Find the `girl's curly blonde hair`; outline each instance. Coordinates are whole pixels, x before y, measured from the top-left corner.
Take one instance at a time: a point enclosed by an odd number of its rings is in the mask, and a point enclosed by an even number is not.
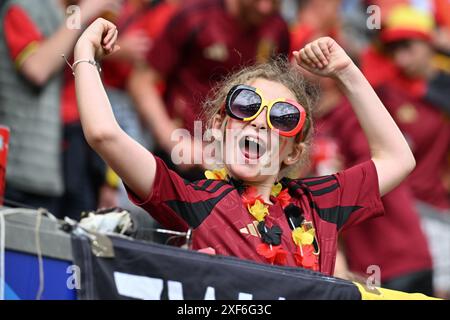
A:
[[[205,125],[205,129],[211,129],[213,120],[217,114],[220,114],[228,93],[233,86],[240,84],[248,84],[254,80],[260,78],[280,83],[290,90],[295,96],[298,103],[302,105],[306,112],[306,119],[304,127],[302,131],[302,138],[300,141],[300,133],[296,138],[296,142],[302,145],[303,149],[301,159],[295,164],[281,169],[280,178],[286,176],[293,176],[298,177],[298,169],[308,164],[309,158],[309,153],[313,132],[313,123],[312,110],[317,101],[318,95],[318,90],[316,86],[305,80],[298,68],[292,65],[284,59],[279,58],[266,63],[243,68],[239,71],[228,76],[218,85],[212,90],[208,98],[203,104],[203,111],[200,117]]]

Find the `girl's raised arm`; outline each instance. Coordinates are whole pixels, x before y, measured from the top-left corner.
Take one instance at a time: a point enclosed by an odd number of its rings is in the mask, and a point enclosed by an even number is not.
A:
[[[120,128],[115,118],[100,77],[96,67],[85,61],[93,61],[118,50],[116,43],[118,31],[115,25],[104,19],[99,18],[86,29],[77,42],[74,55],[74,68],[78,106],[84,134],[88,143],[121,178],[127,185],[139,198],[144,199],[149,195],[153,185],[156,169],[156,163],[154,158],[147,150],[132,139]]]
[[[364,131],[369,143],[372,158],[377,170],[380,192],[382,196],[397,186],[415,168],[415,159],[403,135],[390,115],[364,76],[344,51],[332,38],[324,37],[309,44],[299,51],[294,52],[295,59],[300,66],[316,75],[332,77],[337,81],[351,103],[354,111]]]

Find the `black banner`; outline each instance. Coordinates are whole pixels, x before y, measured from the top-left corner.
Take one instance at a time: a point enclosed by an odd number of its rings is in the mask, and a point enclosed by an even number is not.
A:
[[[74,262],[80,269],[80,288],[78,292],[78,299],[102,299],[195,300],[271,300],[314,299],[343,299],[360,300],[361,296],[356,286],[351,282],[329,277],[305,269],[264,265],[231,257],[213,256],[178,248],[139,241],[132,241],[111,236],[114,252],[114,258],[97,258],[91,249],[91,242],[83,236],[73,236],[72,245]]]

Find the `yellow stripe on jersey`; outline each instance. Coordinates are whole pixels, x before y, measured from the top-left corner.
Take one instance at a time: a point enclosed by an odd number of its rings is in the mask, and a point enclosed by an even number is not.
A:
[[[34,41],[30,43],[18,54],[18,55],[15,60],[15,65],[17,69],[20,69],[25,61],[29,58],[31,54],[32,54],[36,51],[39,46],[39,42],[38,41]]]

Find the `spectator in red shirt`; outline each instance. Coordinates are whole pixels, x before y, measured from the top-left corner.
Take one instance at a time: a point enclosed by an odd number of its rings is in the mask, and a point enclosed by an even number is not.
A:
[[[121,50],[103,62],[103,78],[107,88],[107,92],[117,119],[122,128],[131,136],[142,144],[150,148],[152,147],[151,137],[146,133],[142,127],[142,122],[128,93],[128,82],[130,74],[135,66],[139,67],[146,64],[146,57],[156,38],[163,31],[171,16],[175,13],[178,6],[178,0],[155,1],[141,0],[136,1],[128,0],[123,5],[120,14],[112,20],[116,23],[121,36],[117,39]],[[158,88],[163,89],[163,82]]]
[[[209,246],[218,253],[266,263],[304,267],[331,275],[334,268],[338,231],[383,213],[380,197],[399,184],[414,169],[415,161],[403,136],[362,74],[332,38],[320,38],[294,54],[298,65],[317,75],[334,77],[344,89],[368,138],[372,156],[370,160],[342,172],[328,176],[308,179],[288,179],[285,172],[301,163],[302,157],[306,156],[312,132],[312,106],[314,97],[309,86],[295,68],[280,62],[249,67],[234,75],[218,89],[214,98],[205,105],[213,135],[223,147],[223,169],[207,173],[208,180],[189,182],[167,168],[163,162],[134,141],[121,130],[114,118],[96,69],[88,63],[79,64],[75,71],[79,108],[85,135],[90,144],[122,178],[136,202],[145,208],[165,226],[181,230],[193,229],[193,247],[198,250]],[[99,18],[82,35],[75,49],[76,59],[95,59],[119,50],[116,44],[117,34],[115,25]]]
[[[170,19],[176,11],[178,7],[178,0],[151,1],[147,0],[125,0],[119,15],[111,21],[116,24],[121,35],[117,41],[121,49],[114,55],[105,60],[103,64],[105,68],[103,75],[105,83],[108,87],[124,90],[126,90],[128,78],[132,70],[134,65],[145,64],[148,53],[156,39],[163,31]]]
[[[366,50],[361,59],[362,69],[370,82],[375,87],[388,81],[399,89],[408,91],[412,97],[423,99],[448,113],[450,112],[450,107],[447,99],[439,94],[440,89],[448,83],[448,75],[450,71],[448,60],[444,55],[438,54],[432,43],[435,31],[435,23],[432,15],[408,6],[401,6],[391,9],[389,14],[384,19],[384,25],[373,45]]]
[[[368,66],[374,61],[389,66],[383,82],[380,77],[377,85],[383,92],[383,96],[396,103],[386,103],[390,112],[409,142],[417,161],[417,166],[409,178],[408,183],[417,202],[417,208],[422,217],[423,226],[427,235],[433,258],[434,270],[434,285],[439,297],[448,297],[450,293],[450,198],[444,179],[449,166],[448,159],[450,143],[450,129],[448,118],[450,107],[448,96],[448,89],[450,85],[450,73],[439,68],[433,61],[435,53],[431,43],[434,25],[432,16],[410,7],[401,6],[393,9],[386,19],[385,25],[380,34],[380,39],[386,54],[385,57],[374,51],[363,58],[363,65]],[[381,69],[375,70],[373,65],[365,69],[374,74],[379,73]],[[403,101],[402,95],[407,96]]]
[[[420,292],[432,295],[432,264],[427,245],[413,201],[407,186],[403,184],[382,198],[386,215],[380,218],[370,220],[343,232],[340,247],[342,255],[338,256],[335,272],[335,276],[354,280],[355,274],[367,277],[368,267],[372,265],[380,267],[381,282],[384,287],[409,292]],[[370,149],[356,117],[351,112],[351,106],[344,99],[335,82],[327,78],[313,79],[319,81],[322,93],[315,114],[318,119],[312,155],[312,173],[316,175],[325,175],[350,167],[370,159]],[[300,9],[299,17],[305,17],[292,32],[292,42],[304,44],[321,34],[339,34],[339,1],[325,4],[322,0],[307,0]],[[325,5],[334,6],[334,10],[327,10],[327,23],[314,22],[315,28],[308,27],[305,21],[312,20],[309,16],[318,16]],[[387,98],[384,102],[388,105],[392,103]]]
[[[370,266],[376,266],[380,268],[381,283],[383,287],[408,292],[419,292],[433,296],[432,263],[427,241],[423,232],[413,197],[407,183],[403,183],[382,198],[386,214],[382,217],[368,221],[345,231],[342,235],[342,242],[349,270],[359,275],[366,274]],[[318,155],[314,162],[316,168],[323,171],[325,167],[332,170],[333,161],[341,155],[346,168],[368,159],[370,155],[369,146],[357,119],[351,112],[351,107],[347,100],[342,100],[325,112],[325,108],[321,109],[322,115],[317,124],[316,138],[325,141],[320,147],[316,141],[314,146],[322,149],[312,153]],[[401,93],[397,92],[395,97],[385,95],[383,91],[379,91],[379,97],[389,106],[405,103],[405,98],[397,98]],[[426,110],[420,106],[416,106],[421,113],[420,117],[425,121],[428,117]],[[330,142],[336,144],[335,150],[327,151],[330,147]]]
[[[290,31],[291,37],[291,48],[300,48],[304,46],[312,40],[320,37],[329,36],[333,38],[340,43],[340,29],[341,23],[340,18],[341,0],[301,0],[299,4],[296,23],[292,26]]]
[[[49,173],[44,173],[42,167],[30,165],[20,168],[21,175],[12,164],[9,169],[10,177],[7,181],[6,199],[34,207],[44,207],[58,217],[69,216],[76,219],[83,210],[94,210],[96,205],[98,189],[95,184],[101,185],[104,180],[102,164],[100,160],[90,149],[84,140],[76,105],[75,86],[72,72],[61,57],[61,53],[69,58],[82,29],[69,29],[64,19],[66,1],[46,1],[38,2],[30,0],[10,0],[4,6],[2,24],[2,36],[8,50],[8,56],[0,56],[1,59],[15,65],[15,72],[21,75],[28,93],[35,92],[36,106],[34,110],[24,110],[31,118],[35,112],[35,126],[28,126],[28,141],[19,141],[19,131],[18,124],[1,119],[2,124],[11,126],[12,143],[11,148],[11,162],[25,162],[23,151],[26,145],[34,141],[36,149],[32,157],[37,164],[47,150],[51,150],[52,161],[56,164]],[[52,105],[51,115],[44,115],[49,118],[54,115],[60,115],[60,120],[55,118],[56,125],[51,138],[33,130],[38,130],[39,112],[43,112],[37,104],[42,99],[49,99],[46,95],[47,84],[61,77],[61,83],[53,94],[53,100],[59,102]],[[115,10],[119,0],[102,0],[98,1],[77,1],[81,14],[81,25],[85,24],[106,10]],[[28,108],[18,96],[16,103],[18,111]],[[57,137],[62,127],[64,129],[62,138],[56,141],[57,146],[52,146],[53,137]],[[54,176],[54,180],[48,183],[44,179],[38,180],[41,175]],[[51,32],[45,29],[57,20],[59,22]],[[35,6],[40,6],[39,10],[44,13],[36,14]],[[34,140],[41,136],[41,140]]]
[[[175,144],[171,139],[172,131],[177,128],[187,128],[192,134],[195,122],[201,110],[200,106],[213,86],[231,71],[243,66],[265,61],[278,53],[287,55],[289,47],[289,34],[286,24],[278,13],[278,0],[189,0],[183,2],[177,14],[175,14],[161,35],[156,39],[148,56],[149,69],[135,71],[130,80],[130,91],[144,122],[152,131],[161,150],[155,152],[164,157],[170,167],[170,154]],[[163,97],[155,88],[155,83],[162,78],[167,85]],[[183,173],[188,178],[198,177],[198,170],[196,174]]]

